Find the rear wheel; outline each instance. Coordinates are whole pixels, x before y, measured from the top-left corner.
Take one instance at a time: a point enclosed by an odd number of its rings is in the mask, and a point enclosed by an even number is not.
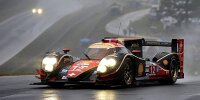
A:
[[[133,65],[130,59],[128,58],[126,59],[125,60],[122,67],[123,67],[121,78],[121,82],[123,86],[129,86],[133,85],[134,81],[134,75],[132,67],[133,69]]]
[[[176,58],[174,57],[173,56],[170,62],[169,69],[168,67],[169,71],[169,75],[168,78],[163,80],[159,80],[159,83],[162,84],[167,85],[171,85],[175,84],[176,80],[177,82],[178,76],[178,63]]]
[[[178,68],[177,59],[176,61],[175,57],[171,59],[170,66],[170,73],[168,82],[169,84],[173,84],[177,81],[178,77]]]

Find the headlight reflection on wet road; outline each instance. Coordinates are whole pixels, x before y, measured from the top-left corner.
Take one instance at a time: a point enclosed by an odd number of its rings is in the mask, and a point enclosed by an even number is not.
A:
[[[95,100],[116,100],[117,98],[116,94],[117,96],[116,91],[110,90],[99,90],[101,91],[96,91],[95,96]]]
[[[43,91],[42,95],[42,99],[40,100],[61,100],[60,97],[59,97],[57,92],[59,91],[53,90],[46,90],[44,91]]]

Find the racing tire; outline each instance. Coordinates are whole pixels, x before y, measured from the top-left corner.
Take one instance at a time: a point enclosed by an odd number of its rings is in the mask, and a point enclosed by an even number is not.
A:
[[[175,84],[176,80],[177,82],[178,76],[178,63],[175,57],[172,57],[170,63],[170,69],[169,74],[170,72],[169,77],[168,84]]]
[[[133,66],[131,59],[128,58],[127,57],[123,63],[122,68],[123,66],[121,76],[121,85],[127,87],[135,85],[134,84],[134,75],[133,70],[131,66]]]
[[[49,83],[48,86],[54,88],[60,88],[64,86],[66,84],[64,83]]]
[[[176,58],[174,57],[172,57],[170,62],[169,71],[169,75],[167,79],[163,80],[159,80],[159,83],[165,85],[171,85],[175,84],[178,78],[178,63]]]

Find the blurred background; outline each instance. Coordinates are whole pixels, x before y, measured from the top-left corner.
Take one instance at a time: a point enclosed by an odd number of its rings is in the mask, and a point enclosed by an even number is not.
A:
[[[199,55],[200,47],[200,10],[199,8],[200,0],[11,0],[0,0],[0,75],[16,75],[35,74],[35,69],[39,67],[43,57],[47,51],[62,51],[62,48],[70,48],[70,54],[79,57],[89,44],[100,41],[103,37],[141,37],[164,41],[171,41],[172,38],[185,38],[185,73],[188,75],[194,75],[196,76],[200,74],[200,59]],[[145,48],[144,50],[147,57],[153,54],[159,52],[160,48]]]

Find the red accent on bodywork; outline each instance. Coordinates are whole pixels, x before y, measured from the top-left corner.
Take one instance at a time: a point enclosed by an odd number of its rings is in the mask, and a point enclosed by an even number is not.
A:
[[[136,53],[140,53],[142,51],[140,50],[134,50],[131,52]]]
[[[70,50],[69,48],[64,48],[63,51],[66,55]]]
[[[55,81],[57,78],[56,77],[52,77],[49,81]]]
[[[68,48],[63,48],[63,51],[70,51],[70,49]]]
[[[180,64],[180,78],[184,78],[184,69],[183,71],[184,63],[184,39],[179,39],[177,40],[178,44],[178,49]]]
[[[34,76],[38,79],[44,80],[46,77],[46,75],[43,70],[39,69],[36,69],[37,73],[41,76],[40,77],[36,76]]]
[[[103,39],[102,42],[105,43],[110,43],[116,46],[123,46],[123,42],[122,44],[119,40],[115,39]]]
[[[115,39],[103,39],[102,42],[105,43],[112,43],[110,42],[122,44],[119,40]]]
[[[159,66],[160,65],[154,65],[156,66],[152,65],[148,67],[149,71],[149,79],[152,80],[156,79],[163,78],[163,76],[168,76],[169,74],[169,70],[166,70]]]
[[[79,61],[73,64],[69,69],[67,75],[68,78],[75,78],[82,74],[83,73],[89,70],[98,66],[100,61],[98,60],[82,60],[80,61]]]
[[[46,76],[44,72],[40,69],[36,69],[37,73],[41,76]]]

